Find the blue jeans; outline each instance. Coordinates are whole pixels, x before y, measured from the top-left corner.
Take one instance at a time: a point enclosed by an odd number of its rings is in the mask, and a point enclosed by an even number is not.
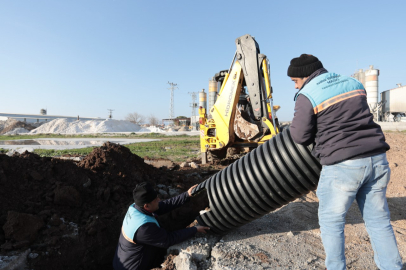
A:
[[[326,255],[326,267],[330,270],[346,270],[344,235],[345,217],[347,212],[354,200],[356,200],[362,215],[374,252],[374,259],[377,266],[380,270],[389,269],[402,269],[402,264],[393,230],[390,221],[390,215],[386,198],[386,191],[390,176],[390,169],[385,153],[370,157],[352,160],[348,160],[332,165],[323,165],[323,166],[317,190],[317,195],[319,199],[319,209],[318,213],[321,232],[321,236]]]

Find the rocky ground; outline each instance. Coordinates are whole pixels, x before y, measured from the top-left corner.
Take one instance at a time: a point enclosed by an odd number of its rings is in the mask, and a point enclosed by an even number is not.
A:
[[[78,162],[53,158],[42,158],[34,154],[26,153],[12,156],[0,155],[0,269],[111,269],[111,262],[124,215],[132,197],[131,191],[137,183],[147,180],[153,182],[163,198],[175,195],[204,180],[225,167],[234,160],[228,159],[217,165],[188,167],[189,163],[175,164],[168,161],[148,162],[133,154],[126,147],[107,143]],[[317,218],[318,199],[312,192],[282,208],[223,236],[199,235],[169,249],[167,258],[163,265],[165,269],[324,269],[324,255]],[[391,181],[388,188],[388,199],[393,225],[402,257],[406,262],[406,188],[405,133],[386,133],[387,140],[391,146],[388,157],[392,171]],[[346,254],[349,269],[375,269],[370,242],[358,210],[354,203],[347,217],[346,232]],[[188,226],[208,203],[207,198],[199,197],[168,215],[159,218],[163,227],[172,230]]]
[[[221,237],[205,236],[194,239],[173,247],[169,250],[177,257],[169,256],[166,265],[168,269],[209,269],[216,270],[225,269],[229,270],[248,269],[325,269],[324,261],[325,256],[321,240],[317,214],[318,200],[314,191],[271,213]],[[387,192],[388,202],[391,213],[391,218],[400,251],[404,264],[402,269],[406,269],[406,143],[406,133],[393,132],[384,134],[392,149],[387,153],[392,173]],[[355,202],[348,212],[345,230],[347,269],[377,269],[373,260],[373,251],[361,215]],[[207,258],[201,255],[208,253]]]

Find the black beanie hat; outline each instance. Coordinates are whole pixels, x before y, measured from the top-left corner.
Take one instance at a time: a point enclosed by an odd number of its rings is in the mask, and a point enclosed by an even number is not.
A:
[[[133,191],[133,198],[136,205],[142,207],[145,205],[143,204],[149,203],[155,199],[156,197],[157,199],[157,193],[149,182],[143,182],[139,184],[138,184]]]
[[[302,54],[300,57],[294,58],[290,61],[290,65],[286,74],[290,77],[302,78],[310,76],[312,73],[321,68],[323,68],[323,64],[319,60],[318,58],[312,55],[306,54]]]

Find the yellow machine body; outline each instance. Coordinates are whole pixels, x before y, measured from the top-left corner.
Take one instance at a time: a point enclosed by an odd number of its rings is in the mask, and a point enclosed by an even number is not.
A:
[[[259,52],[258,45],[251,36],[245,35],[236,40],[237,48],[241,39],[247,40],[252,39],[248,49],[244,47],[245,52],[252,51],[244,54],[244,58],[238,56],[238,49],[229,72],[224,76],[222,84],[215,103],[210,109],[211,118],[207,119],[207,112],[203,107],[199,108],[200,138],[202,157],[202,163],[206,163],[208,152],[225,152],[230,147],[243,147],[254,148],[270,139],[279,132],[277,120],[275,113],[280,107],[272,105],[272,90],[269,76],[269,72],[265,55],[258,56],[258,53],[252,53],[254,43]],[[244,94],[244,87],[250,92],[246,94],[252,105],[251,116],[247,118],[247,113],[238,109],[240,96]],[[256,71],[259,79],[253,81],[252,76],[256,74],[252,70]],[[250,80],[246,79],[244,74],[251,76]],[[257,84],[255,88],[251,86]]]

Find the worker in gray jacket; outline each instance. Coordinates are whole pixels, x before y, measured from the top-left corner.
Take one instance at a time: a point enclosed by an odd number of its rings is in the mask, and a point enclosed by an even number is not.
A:
[[[366,91],[361,83],[353,78],[326,71],[317,57],[305,53],[300,56],[291,60],[287,74],[295,84],[295,88],[299,90],[295,96],[295,111],[290,130],[292,138],[295,142],[306,146],[314,142],[313,155],[318,158],[323,166],[317,190],[317,194],[319,201],[319,222],[323,244],[326,254],[326,268],[334,270],[346,270],[344,234],[345,216],[352,203],[356,200],[364,220],[366,228],[369,234],[374,252],[374,260],[379,269],[402,269],[402,264],[393,230],[390,221],[390,216],[386,196],[386,190],[390,177],[390,171],[385,152],[390,148],[379,125],[374,122],[367,103]]]

